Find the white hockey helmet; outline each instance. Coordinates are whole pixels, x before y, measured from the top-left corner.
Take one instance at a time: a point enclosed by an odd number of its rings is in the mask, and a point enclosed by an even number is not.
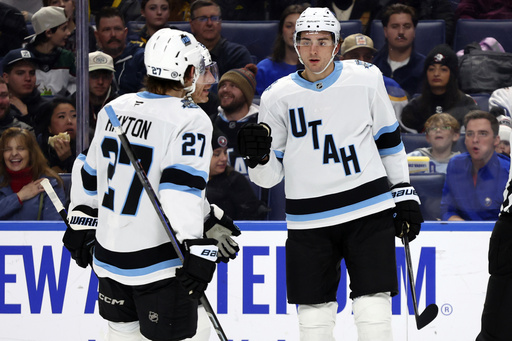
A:
[[[185,72],[189,66],[194,66],[195,70],[193,82],[195,84],[196,79],[205,72],[205,63],[197,42],[194,36],[190,33],[178,30],[167,28],[159,30],[153,34],[147,43],[145,49],[144,62],[146,66],[148,76],[178,81],[185,87]]]
[[[198,46],[204,60],[205,66],[205,72],[199,78],[197,82],[200,84],[213,84],[218,83],[219,79],[219,72],[217,63],[213,60],[209,51],[202,43],[198,42]]]
[[[300,33],[307,31],[316,31],[314,32],[324,31],[332,33],[333,37],[333,42],[336,46],[340,38],[341,25],[333,13],[326,7],[322,8],[318,7],[307,7],[300,15],[296,22],[294,38],[294,43],[295,47],[300,39]]]

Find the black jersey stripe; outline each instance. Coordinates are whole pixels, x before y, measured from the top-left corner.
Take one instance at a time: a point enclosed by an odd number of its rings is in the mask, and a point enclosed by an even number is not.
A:
[[[200,176],[191,174],[183,170],[175,168],[168,168],[163,171],[161,178],[160,183],[167,183],[185,186],[202,190],[206,188],[206,182],[204,178]]]
[[[300,199],[286,199],[286,214],[301,215],[318,213],[341,208],[361,202],[372,198],[387,192],[389,192],[389,187],[387,177],[382,177],[352,189],[337,193],[314,198]]]
[[[94,253],[96,258],[100,261],[122,269],[137,269],[144,268],[166,261],[179,258],[170,242],[152,248],[130,252],[115,252],[108,250],[101,246],[96,240]]]
[[[96,192],[97,190],[97,177],[98,176],[92,175],[86,171],[84,167],[82,167],[81,172],[82,181],[84,189],[91,192]]]
[[[401,142],[401,137],[399,129],[399,127],[397,127],[397,128],[394,132],[385,133],[379,136],[379,138],[375,141],[378,149],[380,150],[385,149],[393,148],[399,145],[402,141]]]

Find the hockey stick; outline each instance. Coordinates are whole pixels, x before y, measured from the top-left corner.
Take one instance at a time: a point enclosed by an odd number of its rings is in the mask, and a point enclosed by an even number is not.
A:
[[[438,313],[438,308],[436,304],[431,304],[427,306],[423,312],[419,315],[415,287],[414,276],[410,252],[409,241],[407,234],[405,232],[402,238],[404,244],[406,257],[407,269],[411,290],[412,300],[413,300],[415,316],[418,331],[433,321],[436,317]],[[406,230],[404,231],[408,231],[408,225]]]
[[[156,194],[153,189],[141,164],[134,152],[131,144],[126,136],[118,119],[113,109],[110,105],[106,105],[105,110],[111,123],[121,142],[121,144],[130,160],[141,183],[146,191],[151,202],[165,229],[178,256],[183,264],[184,258],[175,236],[175,233],[167,217],[164,212]],[[228,341],[228,339],[224,332],[216,315],[205,294],[203,294],[200,301],[203,305],[210,320],[218,336],[221,341]]]
[[[72,229],[71,228],[67,219],[67,213],[61,201],[54,190],[52,186],[47,178],[44,178],[40,183],[49,197],[53,204],[55,208],[68,228]]]

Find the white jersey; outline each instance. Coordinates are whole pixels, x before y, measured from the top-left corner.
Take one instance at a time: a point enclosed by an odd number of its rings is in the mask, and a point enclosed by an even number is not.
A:
[[[80,174],[87,197],[81,201],[86,205],[92,206],[90,197],[97,200],[98,216],[93,266],[98,277],[108,277],[126,285],[138,285],[145,284],[174,276],[175,268],[182,265],[172,246],[168,235],[126,155],[104,109],[99,112],[96,131]],[[148,92],[123,95],[109,103],[119,120],[142,165],[179,241],[202,238],[205,212],[205,191],[212,151],[211,147],[212,127],[210,119],[199,107],[180,98],[152,94]],[[80,205],[81,199],[72,198],[73,207]]]
[[[286,210],[288,229],[303,229],[330,226],[349,221],[394,207],[394,202],[389,191],[390,185],[409,181],[408,167],[396,117],[385,88],[380,70],[373,65],[356,60],[335,62],[335,69],[328,77],[316,82],[310,82],[302,78],[298,72],[278,80],[262,94],[259,121],[267,123],[271,127],[272,149],[269,162],[249,170],[250,180],[263,187],[270,188],[285,178]]]

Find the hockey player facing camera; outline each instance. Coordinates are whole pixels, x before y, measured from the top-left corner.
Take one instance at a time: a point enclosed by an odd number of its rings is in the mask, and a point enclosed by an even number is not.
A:
[[[108,322],[109,330],[107,340],[112,341],[156,340],[160,341],[183,340],[208,341],[211,327],[205,311],[198,303],[212,278],[218,261],[226,262],[236,257],[238,246],[230,237],[239,235],[240,231],[221,210],[208,204],[205,197],[211,154],[212,124],[208,117],[187,95],[194,92],[197,80],[216,80],[205,63],[204,50],[190,33],[162,28],[148,40],[145,52],[145,61],[148,76],[146,85],[147,91],[123,95],[110,103],[99,114],[95,134],[86,155],[81,154],[73,166],[70,211],[68,218],[71,227],[66,230],[63,241],[75,261],[82,267],[92,266],[99,280],[99,313]],[[114,110],[154,189],[175,233],[185,258],[182,264],[172,245],[169,237],[119,141],[105,110]]]
[[[298,305],[300,341],[332,341],[337,311],[336,294],[340,277],[340,262],[344,258],[349,274],[353,313],[358,332],[358,341],[392,341],[390,297],[398,293],[394,237],[406,233],[411,241],[419,233],[422,219],[419,207],[419,199],[409,182],[408,166],[395,115],[384,85],[382,75],[377,67],[359,60],[333,61],[340,47],[340,23],[328,9],[311,7],[302,12],[296,23],[295,48],[305,69],[280,79],[266,89],[261,98],[260,123],[246,125],[240,130],[238,144],[241,154],[248,160],[250,179],[260,186],[270,188],[285,179],[286,209],[288,232],[286,245],[287,287],[288,303]]]

